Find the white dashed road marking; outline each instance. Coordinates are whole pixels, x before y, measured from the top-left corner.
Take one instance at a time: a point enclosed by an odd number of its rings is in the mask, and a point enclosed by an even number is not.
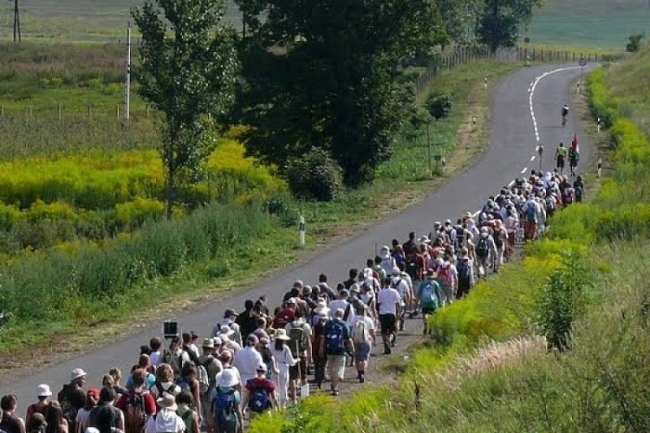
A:
[[[537,121],[535,113],[533,100],[535,91],[537,86],[542,79],[550,75],[567,70],[577,69],[581,66],[575,66],[573,67],[568,67],[560,68],[546,72],[536,77],[534,81],[530,83],[528,88],[529,98],[529,108],[534,130],[534,133],[537,145],[539,145],[540,139],[540,135]],[[524,167],[519,174],[523,174],[528,171],[528,167]],[[477,210],[472,216],[475,217],[480,214],[481,210]],[[513,179],[508,185],[508,187],[512,187],[515,183]],[[535,160],[536,156],[532,155],[530,159],[531,163]]]

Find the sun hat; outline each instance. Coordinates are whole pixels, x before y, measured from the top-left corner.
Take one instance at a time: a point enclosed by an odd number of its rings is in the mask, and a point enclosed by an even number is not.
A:
[[[176,411],[177,409],[177,405],[175,399],[173,395],[166,392],[161,397],[157,399],[157,402],[161,407],[166,408],[172,411]]]
[[[294,288],[302,288],[304,286],[304,282],[301,280],[296,280],[293,285]]]
[[[221,346],[223,343],[222,339],[218,337],[215,337],[213,338],[214,346]]]
[[[288,341],[292,339],[289,337],[288,336],[285,329],[278,329],[274,331],[273,337],[274,339]]]
[[[203,340],[202,347],[203,348],[210,348],[210,349],[214,348],[214,339],[210,338],[206,338]]]
[[[262,372],[266,373],[267,371],[267,366],[265,364],[261,364],[257,367],[256,371],[258,372]]]
[[[219,332],[219,336],[224,336],[229,337],[235,333],[236,332],[227,325],[222,325]]]
[[[238,384],[238,379],[235,374],[234,370],[230,369],[226,369],[222,371],[219,377],[218,385],[221,387],[232,387]]]
[[[49,385],[45,384],[41,384],[37,386],[36,394],[37,392],[37,397],[48,397],[52,395],[51,389],[50,389]]]
[[[77,368],[73,370],[72,371],[70,375],[70,380],[73,381],[79,378],[84,377],[88,374],[81,368]]]
[[[286,302],[287,305],[294,305],[296,304],[296,300],[293,298],[289,298]]]
[[[401,269],[400,271],[399,267],[396,266],[392,268],[392,272],[390,273],[394,276],[398,276],[401,275]]]

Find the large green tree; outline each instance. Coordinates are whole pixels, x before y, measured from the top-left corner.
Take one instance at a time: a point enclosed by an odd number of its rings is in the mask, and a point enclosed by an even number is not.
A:
[[[516,44],[521,28],[530,23],[533,16],[534,9],[543,6],[544,0],[484,0],[483,11],[479,20],[477,33],[479,41],[488,46],[491,52],[495,53],[499,47],[511,47]]]
[[[238,121],[251,126],[245,141],[249,152],[281,167],[292,157],[303,155],[315,146],[329,151],[343,169],[344,181],[348,186],[355,186],[373,179],[376,167],[391,154],[392,143],[407,114],[404,107],[413,97],[412,90],[400,84],[399,79],[403,65],[446,37],[440,24],[438,7],[434,0],[295,0],[240,0],[239,5],[248,20],[247,38],[243,43],[244,84]]]
[[[133,18],[142,36],[140,47],[141,64],[133,70],[139,83],[137,90],[140,95],[162,113],[164,121],[161,127],[162,137],[160,151],[166,170],[167,182],[167,219],[171,218],[175,197],[176,186],[179,180],[192,180],[197,178],[196,174],[205,158],[213,149],[213,141],[206,138],[210,119],[215,120],[227,114],[234,104],[237,77],[240,69],[235,42],[235,32],[230,28],[220,24],[225,10],[223,0],[146,0],[143,6],[132,11]]]

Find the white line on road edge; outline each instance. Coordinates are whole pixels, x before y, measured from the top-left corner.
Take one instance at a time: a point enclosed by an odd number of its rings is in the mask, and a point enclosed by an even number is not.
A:
[[[536,78],[533,83],[532,87],[529,91],[529,105],[531,117],[533,124],[535,137],[538,144],[540,141],[540,136],[537,122],[534,109],[533,100],[536,87],[541,80],[546,77],[555,73],[568,70],[581,68],[578,66],[576,67],[570,67],[560,68],[550,71],[544,73]]]
[[[520,174],[524,174],[528,169],[528,167],[524,167],[521,171]]]
[[[532,155],[530,160],[531,162],[535,160],[536,156],[534,155]]]

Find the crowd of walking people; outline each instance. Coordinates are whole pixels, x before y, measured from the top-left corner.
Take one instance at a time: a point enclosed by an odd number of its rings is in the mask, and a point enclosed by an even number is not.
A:
[[[572,184],[559,170],[546,173],[532,171],[528,178],[519,179],[489,199],[477,214],[468,213],[453,221],[435,222],[429,234],[409,233],[406,240],[393,239],[390,244],[380,248],[376,257],[368,258],[364,269],[352,269],[335,284],[323,273],[313,285],[297,280],[284,295],[280,305],[267,305],[267,297],[246,301],[242,312],[226,309],[209,334],[201,336],[193,332],[170,332],[153,338],[141,347],[137,362],[124,376],[118,368],[113,368],[102,377],[100,388],[86,388],[87,373],[80,368],[74,369],[54,399],[49,384],[40,384],[35,391],[35,400],[27,405],[25,421],[16,414],[20,404],[13,394],[1,398],[0,433],[199,433],[202,429],[212,433],[244,432],[244,421],[274,408],[283,408],[294,403],[307,392],[309,384],[337,397],[348,367],[353,367],[357,382],[364,383],[371,353],[389,355],[405,327],[430,336],[429,316],[470,293],[478,279],[483,278],[511,259],[516,243],[537,239],[546,229],[548,219],[557,209],[583,199],[584,185],[579,175]],[[421,316],[422,325],[405,319]]]

